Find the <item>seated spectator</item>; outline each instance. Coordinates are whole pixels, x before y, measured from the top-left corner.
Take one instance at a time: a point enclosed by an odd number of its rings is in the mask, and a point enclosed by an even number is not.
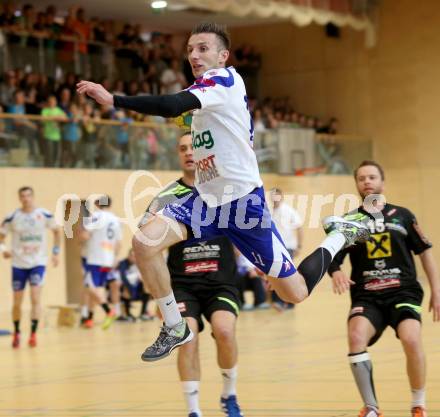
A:
[[[333,117],[331,117],[327,125],[317,130],[318,133],[333,134],[337,134],[338,132],[339,125],[339,121],[337,118]]]
[[[237,271],[239,278],[240,285],[239,286],[240,294],[242,305],[242,310],[247,311],[255,309],[266,309],[271,306],[266,301],[267,296],[265,286],[262,279],[263,274],[246,258],[236,249],[237,265]],[[245,303],[244,292],[247,290],[251,290],[254,298],[253,304]]]
[[[131,248],[126,259],[120,262],[117,268],[119,274],[122,281],[122,295],[121,299],[123,303],[125,311],[125,317],[129,320],[135,322],[136,318],[131,311],[131,305],[133,301],[141,301],[142,303],[138,318],[143,321],[152,320],[154,317],[147,312],[148,302],[150,299],[150,295],[145,291],[140,273],[135,263],[135,257],[134,252]]]
[[[57,99],[55,95],[51,95],[48,99],[47,106],[42,109],[41,116],[46,117],[56,118],[59,120],[43,121],[43,136],[45,144],[45,150],[44,154],[46,167],[54,167],[59,166],[61,147],[61,129],[59,121],[66,121],[66,114],[57,104]]]

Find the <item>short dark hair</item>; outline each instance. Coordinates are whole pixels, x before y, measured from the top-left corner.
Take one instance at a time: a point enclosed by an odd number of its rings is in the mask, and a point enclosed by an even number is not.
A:
[[[357,179],[357,173],[359,169],[360,168],[366,166],[373,166],[377,168],[380,174],[382,181],[386,180],[385,179],[385,175],[384,170],[380,164],[375,161],[369,160],[365,160],[360,163],[360,164],[354,171],[354,178]]]
[[[111,207],[112,201],[109,195],[103,194],[102,196],[98,198],[95,202],[95,205],[100,208],[107,207],[107,208]]]
[[[19,196],[22,192],[29,191],[33,194],[34,194],[34,191],[32,187],[28,186],[24,186],[19,188],[18,192]]]
[[[223,47],[227,50],[229,50],[231,46],[231,42],[229,33],[227,31],[226,26],[212,22],[202,22],[195,26],[190,34],[193,35],[203,33],[211,33],[215,34],[220,41]]]

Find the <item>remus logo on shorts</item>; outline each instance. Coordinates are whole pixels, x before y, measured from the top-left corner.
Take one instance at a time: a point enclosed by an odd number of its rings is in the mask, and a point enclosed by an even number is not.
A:
[[[206,149],[211,149],[214,145],[214,140],[210,131],[211,130],[207,130],[200,133],[192,132],[192,144],[194,149],[197,149],[203,147]]]

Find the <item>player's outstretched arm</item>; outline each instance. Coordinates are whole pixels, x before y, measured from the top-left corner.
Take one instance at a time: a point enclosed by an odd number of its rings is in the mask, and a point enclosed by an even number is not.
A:
[[[433,321],[440,321],[440,279],[437,265],[434,258],[433,254],[432,249],[427,249],[421,253],[420,256],[423,268],[429,281],[431,292],[429,311],[433,311]]]
[[[104,104],[135,111],[140,113],[165,117],[176,117],[187,111],[201,108],[201,102],[195,95],[187,91],[182,91],[176,94],[155,96],[156,95],[126,96],[111,95],[102,85],[86,81],[82,81],[76,85],[78,94],[85,94],[94,99],[100,104]]]

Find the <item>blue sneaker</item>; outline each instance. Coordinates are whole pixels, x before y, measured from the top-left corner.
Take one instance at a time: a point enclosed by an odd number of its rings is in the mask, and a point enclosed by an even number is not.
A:
[[[237,398],[236,395],[230,395],[229,397],[225,399],[222,396],[220,403],[221,407],[223,411],[227,417],[244,417],[237,402]]]
[[[188,417],[199,417],[201,416],[197,413],[195,412],[193,412],[189,414]]]

